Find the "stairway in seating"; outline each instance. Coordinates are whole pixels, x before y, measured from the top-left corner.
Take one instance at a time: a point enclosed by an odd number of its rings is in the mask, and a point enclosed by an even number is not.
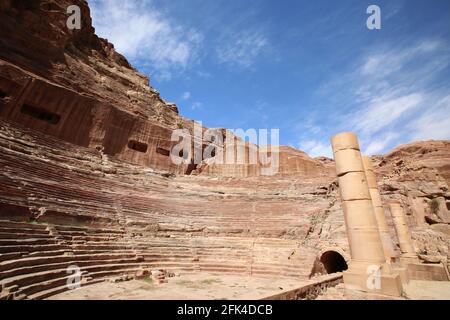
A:
[[[76,266],[80,268],[81,274],[81,284],[86,285],[102,281],[107,277],[119,274],[136,272],[142,265],[141,260],[133,253],[128,250],[119,250],[125,248],[119,244],[115,249],[114,245],[122,238],[123,230],[94,229],[66,226],[57,226],[20,222],[0,221],[0,299],[41,299],[68,290],[67,282],[73,274],[67,271],[70,266]],[[107,249],[103,250],[105,240]]]
[[[311,262],[307,259],[311,254],[291,257],[291,253],[297,242],[288,242],[278,239],[253,239],[238,237],[214,237],[175,235],[157,235],[144,229],[130,229],[128,232],[121,228],[99,227],[86,227],[67,225],[39,224],[20,222],[0,221],[0,284],[1,288],[0,299],[42,299],[68,290],[67,283],[72,274],[67,271],[69,266],[78,266],[82,274],[82,286],[99,282],[113,276],[135,273],[142,268],[171,270],[176,272],[191,273],[230,274],[263,277],[286,277],[298,279],[303,275],[308,275]]]

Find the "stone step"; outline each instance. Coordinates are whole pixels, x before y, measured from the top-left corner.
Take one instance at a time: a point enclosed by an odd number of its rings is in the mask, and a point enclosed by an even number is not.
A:
[[[113,264],[105,264],[94,266],[81,267],[82,270],[84,270],[88,271],[90,276],[92,277],[92,273],[103,271],[115,270],[118,269],[128,267],[132,268],[134,267],[140,269],[144,264],[140,262],[135,262],[137,263],[133,263]]]
[[[43,282],[51,281],[53,279],[58,279],[67,278],[67,268],[48,270],[14,276],[0,281],[0,285],[3,287],[10,287],[16,285],[20,288],[31,286]],[[96,265],[80,266],[80,270],[83,272],[94,272],[107,271],[119,269],[124,268],[135,268],[139,269],[144,265],[141,263],[129,263],[128,261],[123,263],[117,264],[118,263]]]
[[[24,252],[30,253],[33,252],[38,252],[51,251],[64,249],[68,249],[69,247],[57,244],[51,244],[47,245],[20,245],[4,246],[0,246],[0,253]]]
[[[0,263],[10,260],[11,260],[17,259],[21,257],[26,253],[16,252],[12,252],[10,253],[0,254]]]
[[[18,234],[41,235],[50,236],[49,231],[48,231],[44,229],[38,229],[20,228],[0,227],[0,231],[1,233]]]
[[[3,228],[23,229],[43,230],[47,230],[47,226],[48,225],[23,222],[17,222],[2,220],[0,220],[0,229]]]
[[[247,267],[248,266],[243,265],[239,265],[233,264],[232,263],[229,265],[223,263],[219,264],[203,263],[197,263],[198,266],[203,270],[207,270],[212,269],[210,270],[217,269],[221,269],[225,270],[232,269],[245,271]]]
[[[131,267],[115,269],[106,270],[98,271],[94,271],[89,273],[89,276],[93,278],[94,279],[103,279],[118,275],[126,274],[133,275],[137,272],[143,268],[140,266],[138,267]]]
[[[47,234],[34,234],[22,233],[2,232],[0,230],[0,239],[27,239],[31,238],[38,239],[36,238],[43,239],[54,239],[53,237]]]
[[[87,233],[83,231],[78,231],[70,232],[58,231],[57,229],[58,236],[63,238],[66,239],[72,239],[72,238],[77,236],[80,237],[87,237],[88,235]]]
[[[71,276],[66,274],[66,275],[59,277],[57,277],[36,283],[30,284],[31,285],[24,286],[19,289],[19,293],[24,294],[28,296],[31,295],[39,293],[37,292],[47,291],[55,288],[64,286],[65,285],[69,290],[69,287],[67,287],[67,283]],[[80,273],[84,274],[84,271]]]
[[[104,250],[102,251],[109,250],[132,250],[134,246],[130,245],[125,245],[107,244],[103,245],[91,244],[85,244],[79,245],[81,244],[75,244],[70,247],[74,250],[93,250],[91,251],[100,250]]]
[[[195,256],[198,260],[206,262],[209,261],[213,261],[211,262],[218,261],[222,261],[226,262],[229,261],[238,262],[242,262],[247,263],[251,257],[248,255],[235,256],[233,255],[195,255]]]
[[[95,279],[98,278],[108,278],[117,275],[124,274],[128,274],[133,275],[140,270],[141,270],[142,266],[137,268],[129,268],[113,270],[102,271],[94,272],[90,272],[89,275],[90,276]],[[166,270],[175,271],[182,271],[185,273],[193,273],[193,267],[179,266],[172,267],[155,265],[156,266],[147,265],[143,265],[143,267],[158,269],[162,268]]]
[[[24,257],[28,258],[39,257],[47,257],[62,256],[68,253],[72,253],[70,249],[56,249],[58,250],[40,251],[27,253]]]
[[[30,238],[26,239],[0,239],[0,246],[13,246],[32,245],[52,245],[57,244],[57,241],[53,239],[41,239]]]
[[[164,269],[177,270],[182,269],[187,270],[187,269],[191,270],[194,266],[195,265],[191,262],[170,261],[156,261],[154,262],[145,262],[144,261],[143,266],[154,269]]]
[[[10,287],[16,284],[20,288],[28,286],[45,281],[50,279],[54,279],[63,277],[67,276],[67,269],[58,269],[56,270],[47,270],[30,274],[25,274],[19,275],[12,277],[6,279],[0,280],[0,284],[4,287]]]
[[[83,236],[76,235],[72,236],[64,235],[59,235],[58,238],[59,239],[65,240],[70,242],[71,241],[75,241],[82,240],[86,242],[100,242],[105,241],[109,242],[111,241],[115,241],[120,238],[116,236],[91,236],[87,235]]]
[[[11,278],[15,276],[26,274],[36,273],[41,272],[47,270],[51,270],[67,268],[72,265],[80,266],[80,268],[94,265],[109,264],[119,264],[135,262],[139,262],[139,259],[135,257],[136,258],[121,258],[106,260],[84,260],[68,259],[62,262],[41,264],[37,265],[32,264],[32,265],[25,266],[12,269],[4,270],[0,273],[0,280],[5,279]]]
[[[95,241],[89,242],[91,241],[86,241],[86,246],[97,246],[101,247],[106,246],[106,247],[111,246],[122,246],[126,247],[130,246],[146,248],[148,247],[148,242],[137,243],[132,241],[125,241],[122,239],[117,239],[119,240],[105,241]]]
[[[67,235],[79,233],[86,234],[102,234],[106,233],[115,234],[122,234],[125,232],[119,229],[110,229],[100,228],[96,229],[92,228],[85,228],[81,227],[67,226],[56,225],[54,226],[53,226],[57,231],[63,234],[67,234]]]
[[[68,289],[67,284],[65,285],[56,287],[35,293],[26,297],[30,300],[42,300],[58,294],[65,292],[70,290]],[[84,287],[105,281],[104,279],[92,279],[82,284],[82,287]]]
[[[0,263],[0,272],[11,269],[16,268],[28,266],[35,266],[45,264],[57,263],[75,261],[109,260],[116,259],[135,259],[136,255],[132,253],[112,254],[105,253],[107,254],[99,254],[77,255],[72,254],[68,255],[41,256],[33,257],[20,257],[21,259],[10,260]]]
[[[143,257],[146,261],[160,261],[173,260],[190,261],[193,257],[192,255],[182,254],[165,254],[167,255],[156,254],[140,253],[140,251],[139,250],[139,255]]]
[[[74,255],[86,255],[105,254],[109,254],[107,253],[114,254],[129,254],[134,253],[133,251],[129,249],[127,250],[119,250],[121,249],[113,250],[106,249],[100,250],[99,249],[93,250],[83,250],[75,249],[72,251]]]

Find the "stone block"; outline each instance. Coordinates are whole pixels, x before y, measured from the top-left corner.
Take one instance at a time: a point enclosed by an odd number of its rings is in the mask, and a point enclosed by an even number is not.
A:
[[[336,165],[336,175],[340,176],[349,172],[363,172],[364,170],[360,153],[358,150],[352,149],[346,149],[335,152],[334,156]]]
[[[367,185],[367,181],[364,172],[350,172],[338,178],[341,196],[343,201],[358,200],[364,199],[371,200],[370,194]]]
[[[351,250],[351,257],[358,257],[358,259],[370,262],[377,263],[385,263],[385,258],[378,231],[375,227],[370,229],[366,228],[362,230],[358,229],[351,230],[349,237],[349,242]]]
[[[380,286],[375,288],[370,287],[370,279],[368,279],[368,275],[365,273],[355,272],[350,270],[343,273],[344,285],[346,290],[357,290],[370,293],[390,296],[399,297],[402,295],[403,291],[400,275],[396,274],[384,274],[380,276]]]
[[[336,135],[332,137],[331,141],[332,143],[333,151],[336,152],[340,150],[349,149],[353,149],[360,150],[359,143],[357,137],[354,133],[350,132],[344,132]]]
[[[368,187],[371,189],[377,189],[377,182],[375,174],[371,174],[370,170],[368,173],[366,170],[366,175]]]
[[[416,280],[437,281],[450,281],[445,270],[443,265],[439,264],[428,264],[414,263],[405,264],[408,274],[408,275],[411,280]]]
[[[343,204],[343,208],[346,213],[346,223],[347,227],[351,229],[360,228],[374,228],[375,218],[372,205],[370,200],[364,199],[363,200],[345,201]]]
[[[392,268],[393,272],[399,274],[402,284],[404,285],[408,284],[410,280],[409,277],[408,271],[406,267],[397,266],[393,266]]]

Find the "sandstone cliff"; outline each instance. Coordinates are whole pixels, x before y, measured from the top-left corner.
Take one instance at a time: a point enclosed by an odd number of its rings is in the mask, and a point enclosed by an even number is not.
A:
[[[53,294],[61,289],[68,265],[78,262],[89,277],[94,279],[147,266],[169,268],[191,272],[211,272],[298,278],[307,278],[313,270],[325,272],[314,262],[325,251],[334,250],[348,259],[348,245],[332,159],[312,158],[301,151],[286,147],[280,147],[280,170],[276,176],[261,176],[252,164],[211,165],[207,160],[196,166],[176,166],[169,160],[167,151],[174,145],[170,139],[173,128],[187,128],[192,134],[193,122],[182,118],[174,105],[164,101],[146,78],[131,67],[124,57],[115,52],[113,45],[95,35],[86,1],[0,1],[0,279],[3,289],[37,298]],[[407,144],[374,159],[383,200],[398,199],[406,206],[418,254],[448,257],[450,242],[449,190],[450,168],[450,141],[432,141]],[[66,30],[64,9],[69,3],[81,6],[83,13],[83,29],[73,32]]]
[[[97,149],[109,156],[115,156],[124,161],[147,166],[173,173],[202,173],[235,176],[259,176],[259,165],[249,164],[248,156],[241,165],[212,167],[205,163],[200,166],[174,166],[167,154],[174,144],[171,140],[172,129],[183,128],[193,134],[194,122],[180,117],[175,105],[164,101],[156,90],[150,86],[148,78],[134,70],[124,57],[117,53],[109,42],[96,36],[86,1],[12,1],[2,0],[0,7],[0,91],[2,95],[0,116],[12,121],[81,146]],[[322,171],[323,165],[299,152],[285,148],[280,152],[281,172],[302,172],[299,168]],[[66,9],[71,3],[81,7],[82,29],[70,31],[66,26]],[[225,133],[225,129],[216,129]]]

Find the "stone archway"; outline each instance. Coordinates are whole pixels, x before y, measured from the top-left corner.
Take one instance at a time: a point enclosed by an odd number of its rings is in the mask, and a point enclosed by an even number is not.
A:
[[[316,257],[315,261],[310,274],[310,278],[318,275],[329,274],[345,271],[348,267],[348,263],[350,259],[343,249],[336,247],[328,247],[321,250]]]

